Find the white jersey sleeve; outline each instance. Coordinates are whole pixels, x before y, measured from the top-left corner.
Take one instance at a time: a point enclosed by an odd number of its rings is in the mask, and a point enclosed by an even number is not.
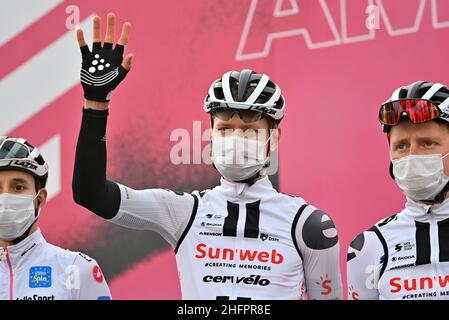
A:
[[[299,252],[303,261],[306,292],[308,299],[321,299],[323,300],[336,299],[342,300],[343,296],[340,268],[340,248],[337,231],[334,223],[328,215],[312,206],[308,205],[301,214],[295,226],[295,236]]]
[[[347,263],[348,298],[350,300],[378,300],[379,298],[378,284],[380,272],[383,264],[384,252],[381,242],[375,232],[375,229],[371,229],[360,234],[352,241],[348,250]]]
[[[121,202],[119,211],[116,216],[108,221],[127,228],[142,230],[152,230],[159,233],[174,249],[187,226],[195,207],[198,205],[198,201],[197,196],[187,193],[180,193],[164,189],[155,189],[135,190],[119,184],[121,195]]]
[[[111,300],[111,294],[105,278],[97,262],[92,258],[80,252],[76,257],[71,270],[66,270],[69,274],[68,283],[67,285],[71,286],[72,292],[72,296],[74,300]]]

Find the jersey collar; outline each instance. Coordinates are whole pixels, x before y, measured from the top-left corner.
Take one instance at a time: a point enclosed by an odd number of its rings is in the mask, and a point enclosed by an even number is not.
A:
[[[24,262],[32,251],[36,249],[39,245],[46,242],[46,241],[42,234],[40,229],[38,229],[26,238],[17,244],[9,246],[6,248],[12,264],[16,267],[20,264]],[[4,248],[0,248],[2,257],[3,255]]]
[[[221,177],[220,182],[220,186],[216,187],[222,192],[231,195],[236,196],[240,196],[244,195],[247,197],[253,195],[257,196],[258,195],[265,194],[268,192],[276,192],[271,183],[267,175],[257,180],[254,184],[250,186],[245,183],[236,183],[230,182]]]
[[[408,215],[417,220],[426,219],[430,217],[434,217],[438,220],[443,220],[449,218],[449,198],[444,200],[441,204],[428,205],[414,201],[408,198],[405,206],[404,213]]]

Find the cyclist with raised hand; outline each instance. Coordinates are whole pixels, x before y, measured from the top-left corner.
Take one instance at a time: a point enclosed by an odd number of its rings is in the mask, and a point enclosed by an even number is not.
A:
[[[272,186],[266,174],[270,152],[276,149],[280,135],[279,124],[284,116],[285,102],[279,88],[267,75],[248,70],[227,72],[219,79],[212,83],[204,103],[204,109],[211,115],[212,135],[212,162],[222,177],[219,185],[211,190],[178,193],[163,189],[135,190],[106,179],[106,148],[105,135],[111,93],[130,69],[131,54],[123,58],[123,47],[127,42],[131,27],[128,23],[124,24],[120,39],[113,50],[115,16],[109,13],[105,43],[101,46],[99,17],[94,18],[94,42],[92,52],[87,48],[82,31],[78,30],[78,39],[83,57],[81,76],[85,97],[82,122],[76,152],[73,186],[74,201],[110,222],[129,228],[156,231],[175,249],[183,299],[338,299],[342,298],[339,256],[339,243],[336,228],[329,216],[299,198],[278,193]],[[94,60],[103,58],[118,75],[111,81],[104,71],[90,68],[96,65]]]
[[[48,166],[38,149],[29,144],[25,139],[1,136],[0,141],[0,292],[0,300],[74,300],[111,299],[109,289],[100,268],[96,261],[84,254],[62,249],[47,242],[38,226],[40,213],[45,205],[48,193],[46,187],[48,176]]]
[[[419,81],[410,85],[397,88],[389,100],[380,107],[379,118],[390,145],[390,174],[406,197],[405,208],[399,213],[382,220],[370,229],[357,236],[351,243],[348,253],[347,269],[349,292],[349,299],[449,299],[449,202],[448,198],[449,184],[449,112],[449,90],[444,84]]]

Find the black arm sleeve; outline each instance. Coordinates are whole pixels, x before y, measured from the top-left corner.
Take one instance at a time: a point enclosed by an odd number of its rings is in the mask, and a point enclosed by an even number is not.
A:
[[[106,130],[108,111],[100,111],[83,108],[83,114],[81,127],[77,143],[72,188],[73,198],[76,203],[86,208],[102,218],[111,219],[118,213],[120,207],[121,197],[119,186],[115,183],[106,179],[107,158],[106,143]]]

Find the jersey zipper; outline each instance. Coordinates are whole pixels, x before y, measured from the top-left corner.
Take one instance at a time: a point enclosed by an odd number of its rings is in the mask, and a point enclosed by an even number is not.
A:
[[[434,272],[435,286],[441,289],[438,281],[437,281],[439,274],[438,266],[439,262],[439,252],[438,229],[438,225],[436,220],[432,214],[432,210],[430,207],[427,212],[429,214],[430,222],[431,251],[431,260],[432,268]],[[442,290],[438,290],[438,295],[437,293],[438,298],[440,295],[440,291]],[[438,250],[435,249],[438,248]]]
[[[246,206],[245,199],[243,195],[244,190],[243,192],[238,192],[239,214],[239,216],[238,227],[236,236],[234,240],[234,247],[238,249],[240,253],[244,248],[239,240],[239,232],[243,231],[243,237],[244,235],[245,230],[244,226],[242,230],[241,225],[241,221],[246,221]],[[240,290],[239,286],[235,281],[232,285],[232,295],[233,295],[231,299],[236,300],[240,295]],[[242,276],[243,274],[241,270],[242,269],[236,269],[235,276],[237,278]],[[245,216],[244,216],[239,213],[245,213]],[[242,236],[241,232],[240,236]],[[246,188],[246,186],[243,187]]]
[[[438,247],[438,228],[437,223],[435,219],[432,214],[431,209],[428,210],[428,211],[430,223],[430,227],[431,247],[431,263],[435,265],[438,261],[438,252],[434,249]]]
[[[9,290],[10,300],[14,299],[13,298],[13,291],[14,277],[13,270],[9,254],[7,248],[3,248],[3,251],[2,260],[6,262],[8,266],[10,275],[10,286]]]

